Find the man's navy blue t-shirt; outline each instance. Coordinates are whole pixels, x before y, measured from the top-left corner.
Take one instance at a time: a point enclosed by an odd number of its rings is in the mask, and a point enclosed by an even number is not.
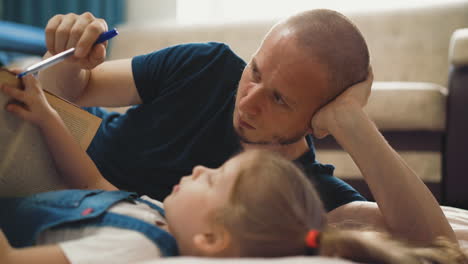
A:
[[[233,128],[233,113],[237,87],[246,63],[240,58],[226,45],[219,43],[199,43],[174,46],[148,54],[134,57],[132,61],[132,70],[135,83],[143,104],[132,107],[125,114],[109,113],[99,107],[86,109],[104,119],[88,150],[89,154],[105,178],[121,189],[137,192],[161,200],[170,193],[173,185],[177,184],[182,176],[190,175],[193,167],[200,164],[215,169],[241,150],[240,142]],[[330,165],[322,165],[316,161],[312,139],[308,137],[310,150],[300,157],[297,161],[317,188],[325,206],[328,211],[352,201],[366,200],[350,186],[332,175],[334,168]]]

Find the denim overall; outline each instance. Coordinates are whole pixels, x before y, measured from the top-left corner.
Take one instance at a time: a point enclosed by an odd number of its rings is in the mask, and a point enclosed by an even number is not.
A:
[[[0,198],[0,226],[13,247],[22,247],[33,246],[39,234],[47,229],[54,228],[69,228],[89,226],[104,226],[122,228],[140,232],[158,246],[164,256],[178,256],[177,244],[173,236],[156,226],[135,218],[113,213],[107,211],[111,206],[121,201],[140,202],[146,203],[152,208],[160,212],[164,216],[163,208],[141,199],[134,193],[122,191],[82,190],[63,190],[37,194],[23,198]]]

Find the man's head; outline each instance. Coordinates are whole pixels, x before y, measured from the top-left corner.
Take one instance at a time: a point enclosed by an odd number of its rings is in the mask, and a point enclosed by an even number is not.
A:
[[[283,145],[295,143],[311,132],[310,122],[314,113],[324,105],[333,99],[348,87],[365,79],[368,73],[369,63],[369,55],[367,46],[364,39],[358,29],[347,18],[335,11],[321,9],[303,12],[289,18],[275,25],[265,37],[260,47],[254,55],[243,73],[239,84],[234,115],[234,128],[244,143],[259,144],[278,144]]]

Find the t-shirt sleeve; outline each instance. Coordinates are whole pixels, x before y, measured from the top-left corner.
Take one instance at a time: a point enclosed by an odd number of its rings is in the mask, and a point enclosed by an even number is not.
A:
[[[327,212],[329,212],[345,204],[355,201],[367,201],[364,197],[350,185],[337,177],[333,176],[334,167],[331,165],[326,165],[315,162],[315,163],[307,165],[304,168],[306,175],[316,188]]]
[[[148,239],[144,235],[134,231],[126,230],[120,230],[116,233],[115,230],[109,229],[109,232],[100,232],[93,235],[74,240],[58,243],[70,263],[77,264],[81,264],[122,263],[134,263],[153,259],[161,257],[161,251]]]
[[[228,46],[221,43],[210,42],[208,43],[195,43],[172,46],[164,49],[147,54],[137,56],[132,59],[132,71],[137,90],[144,103],[150,103],[157,97],[168,93],[175,88],[181,87],[192,79],[203,73],[205,69],[210,67],[210,65],[216,62],[227,53],[232,52]]]

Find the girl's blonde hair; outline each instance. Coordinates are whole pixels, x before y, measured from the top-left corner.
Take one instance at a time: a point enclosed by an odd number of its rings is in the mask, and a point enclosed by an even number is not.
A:
[[[389,238],[387,234],[371,231],[343,230],[325,228],[326,216],[322,203],[315,189],[300,169],[291,162],[274,153],[265,151],[256,150],[245,152],[239,155],[248,155],[241,167],[237,178],[231,191],[230,198],[226,206],[216,211],[213,215],[215,223],[223,226],[230,232],[239,251],[241,257],[278,257],[304,255],[308,252],[305,241],[305,237],[310,229],[321,230],[319,247],[317,251],[320,255],[341,257],[351,260],[367,263],[428,263],[467,263],[467,258],[457,246],[441,238],[427,247],[409,247],[405,244]]]
[[[386,233],[373,231],[351,230],[342,230],[336,229],[323,231],[320,237],[320,245],[319,254],[325,256],[336,256],[361,263],[376,263],[395,264],[399,263],[418,264],[446,264],[468,263],[468,257],[461,250],[458,245],[442,237],[438,238],[430,244],[417,247],[404,242],[393,239]]]

